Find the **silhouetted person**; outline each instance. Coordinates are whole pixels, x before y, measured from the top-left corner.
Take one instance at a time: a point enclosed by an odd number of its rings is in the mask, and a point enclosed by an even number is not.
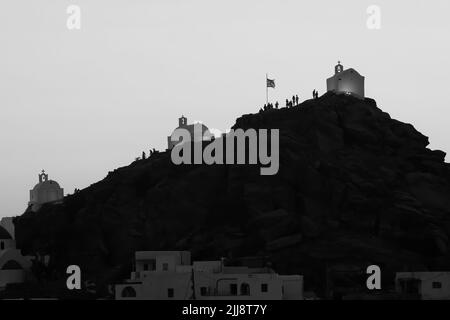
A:
[[[313,98],[317,97],[316,96],[316,91],[314,88],[312,95],[313,93]]]
[[[295,96],[292,96],[292,103],[294,106],[295,102]]]
[[[277,109],[279,108],[279,104],[278,101],[276,101],[275,106],[276,110]]]
[[[289,106],[289,102],[287,98],[286,100],[286,106],[288,109]]]
[[[318,96],[318,91],[316,91],[315,96],[316,99],[318,99],[319,95]]]
[[[296,105],[298,105],[299,99],[298,95],[295,96]]]
[[[145,160],[146,158],[146,154],[144,150],[142,153],[142,160]]]

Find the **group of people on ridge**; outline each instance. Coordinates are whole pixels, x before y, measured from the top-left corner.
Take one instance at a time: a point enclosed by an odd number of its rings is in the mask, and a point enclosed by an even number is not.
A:
[[[286,99],[286,107],[289,108],[295,106],[297,106],[299,103],[299,99],[298,95],[294,95],[296,96],[292,96],[292,100],[290,100]]]
[[[149,152],[148,156],[149,158],[154,154],[159,153],[159,151],[158,151],[154,148],[152,149],[150,149]],[[136,161],[140,160],[144,160],[148,157],[147,156],[145,152],[144,150],[142,153],[142,157],[138,157],[135,159]]]
[[[286,100],[286,108],[289,108],[300,105],[299,104],[299,99],[298,95],[294,95],[291,100],[287,99]],[[258,111],[261,112],[279,108],[279,104],[278,101],[274,103],[276,104],[269,103],[264,105],[265,106]],[[314,89],[312,94],[314,99],[318,99],[318,91],[315,89]]]

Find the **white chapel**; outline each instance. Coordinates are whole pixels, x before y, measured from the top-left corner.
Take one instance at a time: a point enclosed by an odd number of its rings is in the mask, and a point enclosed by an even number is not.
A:
[[[38,210],[41,205],[48,203],[59,202],[64,198],[64,190],[57,182],[53,180],[49,180],[48,176],[43,169],[39,176],[39,182],[30,192],[30,198],[29,205],[33,211]]]
[[[359,98],[363,99],[365,96],[364,89],[364,85],[365,77],[359,74],[355,69],[351,68],[344,70],[343,66],[339,61],[335,68],[335,74],[331,77],[327,79],[327,91],[331,91],[340,94],[345,94],[352,95]]]

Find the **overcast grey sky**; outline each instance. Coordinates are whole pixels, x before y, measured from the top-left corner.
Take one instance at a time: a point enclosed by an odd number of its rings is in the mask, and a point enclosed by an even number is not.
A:
[[[353,67],[366,77],[366,95],[377,100],[379,106],[398,120],[409,122],[430,138],[432,148],[450,151],[449,100],[450,69],[449,64],[450,0],[413,1],[317,0],[313,1],[263,0],[204,0],[200,1],[148,0],[2,0],[0,4],[0,137],[2,178],[0,182],[0,216],[21,215],[29,199],[29,190],[36,184],[39,171],[44,169],[70,193],[76,188],[83,188],[105,177],[108,171],[128,164],[144,150],[151,148],[165,149],[168,136],[177,125],[178,117],[183,113],[190,121],[201,120],[210,128],[227,129],[241,114],[257,112],[265,100],[265,73],[276,80],[276,90],[270,90],[270,99],[282,101],[298,93],[301,100],[309,98],[314,87],[322,94],[326,88],[326,78],[332,75],[338,59],[347,67]],[[68,30],[66,9],[71,3],[81,7],[81,30]],[[366,25],[368,6],[373,4],[381,7],[381,30],[369,30]]]

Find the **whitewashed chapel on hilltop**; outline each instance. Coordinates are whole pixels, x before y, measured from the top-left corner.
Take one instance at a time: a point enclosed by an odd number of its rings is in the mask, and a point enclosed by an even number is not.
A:
[[[339,61],[335,68],[335,74],[331,77],[327,79],[327,91],[331,91],[340,94],[345,94],[352,95],[359,98],[365,98],[364,85],[365,77],[360,75],[355,69],[351,68],[344,70],[343,66]]]
[[[187,124],[187,118],[182,115],[179,119],[179,123],[178,127],[174,129],[174,133],[177,129],[185,129],[189,131],[191,137],[191,141],[197,142],[208,138],[212,136],[212,135],[209,131],[208,127],[203,124],[198,124],[201,125],[201,134],[198,138],[194,134],[195,123],[193,124]],[[173,132],[171,135],[167,137],[168,145],[167,149],[170,150],[181,141],[173,139],[172,138]]]
[[[42,172],[38,175],[39,181],[30,192],[30,200],[28,204],[31,208],[32,211],[37,211],[41,205],[48,203],[52,203],[61,201],[64,197],[64,190],[57,182],[53,180],[49,180],[48,176],[43,169]]]

